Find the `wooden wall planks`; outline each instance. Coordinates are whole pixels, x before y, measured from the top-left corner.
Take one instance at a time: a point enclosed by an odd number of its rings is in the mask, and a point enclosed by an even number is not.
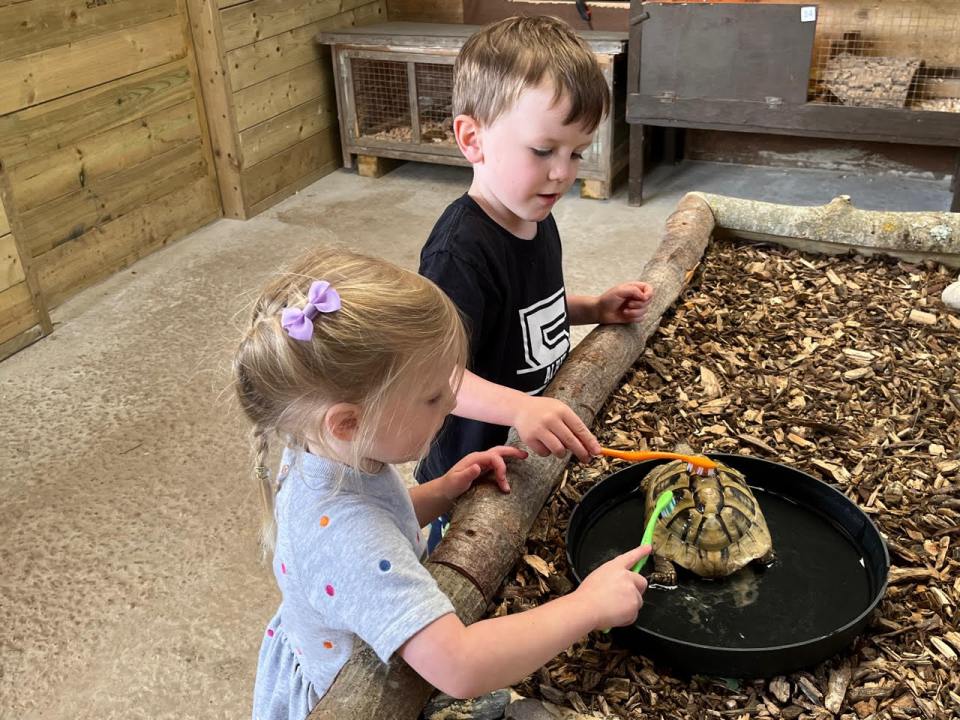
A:
[[[114,0],[101,4],[80,0],[0,0],[0,194],[7,210],[0,213],[0,358],[52,329],[47,312],[75,292],[222,214],[248,218],[340,166],[339,137],[329,52],[314,41],[317,32],[386,19],[386,0]]]
[[[329,64],[308,63],[240,91],[234,95],[238,128],[242,131],[258,123],[264,122],[309,100],[324,95],[333,97],[333,79]]]
[[[0,236],[6,235],[10,233],[9,222],[2,202],[0,202]]]
[[[202,132],[197,120],[197,108],[195,99],[191,98],[179,104],[128,122],[99,134],[71,143],[61,143],[62,147],[32,162],[13,167],[10,173],[11,181],[16,190],[16,198],[21,211],[30,210],[69,193],[95,187],[97,183],[115,173],[133,168],[185,143],[199,139]]]
[[[157,111],[180,103],[193,97],[189,65],[185,59],[148,69],[117,81],[4,116],[0,116],[0,158],[8,167],[55,150],[62,145],[76,142]]]
[[[410,21],[460,24],[464,22],[464,5],[463,0],[387,0],[387,12],[389,21]],[[550,14],[554,14],[552,7]]]
[[[342,7],[345,3],[340,0],[253,0],[249,2],[227,8],[221,11],[224,45],[224,49],[228,51],[286,31],[330,17],[350,8]],[[363,4],[358,1],[355,5]]]
[[[116,30],[138,27],[154,21],[175,16],[178,12],[176,0],[120,0],[99,4],[84,0],[34,0],[26,8],[22,2],[0,7],[0,37],[5,38],[0,48],[0,60],[21,57]]]
[[[221,215],[221,208],[202,103],[197,96],[197,78],[184,0],[116,0],[102,5],[81,0],[26,0],[16,3],[0,2],[0,192],[6,211],[0,224],[0,359],[52,329],[47,311],[82,288]]]
[[[171,17],[136,27],[112,32],[22,56],[0,61],[0,114],[8,113],[98,85],[183,57],[186,53],[185,39],[181,31],[181,20],[177,17]],[[30,3],[23,3],[15,6],[28,10]]]
[[[241,132],[239,136],[242,155],[247,166],[251,167],[310,136],[335,126],[337,122],[335,100],[327,94],[315,98]]]
[[[240,3],[227,0],[189,0],[192,28],[199,59],[205,99],[216,154],[226,215],[246,219],[338,167],[339,130],[336,124],[336,102],[328,50],[314,41],[318,32],[384,20],[386,13],[385,0],[249,0]]]
[[[103,277],[102,268],[109,267],[113,272],[128,266],[136,260],[182,237],[193,230],[219,217],[218,193],[215,185],[205,175],[191,181],[184,177],[177,190],[140,205],[131,211],[115,219],[97,226],[90,231],[71,241],[60,245],[45,254],[43,264],[38,270],[39,285],[54,306],[58,304],[77,289],[88,286]]]

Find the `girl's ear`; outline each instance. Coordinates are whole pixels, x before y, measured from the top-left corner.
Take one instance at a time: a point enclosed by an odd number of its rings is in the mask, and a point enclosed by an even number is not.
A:
[[[325,429],[331,436],[340,441],[345,442],[353,441],[359,428],[360,410],[359,406],[351,403],[337,403],[330,407],[325,414],[323,420]]]
[[[482,142],[482,128],[474,117],[467,115],[459,115],[454,118],[453,128],[458,146],[465,158],[472,164],[478,164],[483,161]]]

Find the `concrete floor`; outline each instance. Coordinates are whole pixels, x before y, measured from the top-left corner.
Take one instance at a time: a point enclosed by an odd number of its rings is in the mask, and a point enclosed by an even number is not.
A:
[[[278,597],[266,568],[258,563],[256,543],[257,501],[249,473],[246,427],[232,403],[227,367],[253,294],[266,276],[307,246],[330,243],[361,249],[415,269],[420,247],[440,211],[469,185],[468,170],[411,163],[376,181],[337,171],[252,221],[218,221],[73,298],[54,312],[55,333],[0,364],[0,627],[0,716],[3,720],[109,718],[248,718],[253,676],[263,625],[273,612]],[[685,190],[695,189],[780,202],[820,204],[839,193],[851,194],[857,206],[907,210],[948,208],[948,182],[896,175],[854,179],[835,172],[746,168],[700,162],[658,169],[647,184],[647,204],[628,208],[624,190],[608,202],[583,201],[573,192],[555,210],[564,241],[567,289],[590,294],[638,274],[654,249],[664,220]]]

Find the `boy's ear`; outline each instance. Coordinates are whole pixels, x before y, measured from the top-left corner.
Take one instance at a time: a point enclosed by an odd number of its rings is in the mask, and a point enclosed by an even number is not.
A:
[[[323,421],[325,430],[336,439],[343,442],[349,442],[354,440],[359,427],[360,407],[351,403],[337,403],[330,407],[325,413]]]
[[[472,164],[478,164],[483,161],[481,125],[470,115],[459,115],[454,118],[453,128],[458,146],[465,158]]]

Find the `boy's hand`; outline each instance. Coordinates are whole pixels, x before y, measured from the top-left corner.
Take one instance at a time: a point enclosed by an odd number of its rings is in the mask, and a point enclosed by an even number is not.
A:
[[[575,592],[595,611],[595,628],[600,629],[627,625],[634,622],[643,604],[643,594],[647,587],[647,579],[642,575],[631,571],[632,566],[643,557],[650,554],[652,546],[644,545],[628,551],[601,565],[588,575]]]
[[[516,415],[513,424],[522,440],[537,454],[541,456],[552,454],[561,458],[568,449],[582,462],[589,462],[592,456],[600,454],[600,444],[576,414],[564,403],[556,399],[544,397],[528,397]]]
[[[506,458],[526,459],[528,453],[518,448],[507,446],[497,446],[488,450],[470,453],[459,461],[443,476],[439,480],[444,483],[444,495],[450,500],[457,498],[470,488],[474,481],[485,473],[492,473],[493,478],[500,489],[506,493],[510,492],[510,487],[506,477]]]
[[[632,281],[612,287],[597,298],[597,322],[601,324],[621,324],[639,321],[644,316],[647,306],[653,296],[653,289],[648,283],[637,281]]]

